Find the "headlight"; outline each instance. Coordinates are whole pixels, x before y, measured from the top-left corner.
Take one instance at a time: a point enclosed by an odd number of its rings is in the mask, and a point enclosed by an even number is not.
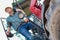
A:
[[[20,15],[19,13],[19,18],[23,18],[24,16],[25,15],[21,13]]]

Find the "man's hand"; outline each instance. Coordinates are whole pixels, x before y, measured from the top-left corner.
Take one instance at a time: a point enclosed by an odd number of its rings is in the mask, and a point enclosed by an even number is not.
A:
[[[9,35],[11,33],[8,31],[7,30],[6,35]]]
[[[29,21],[28,18],[24,18],[24,22],[28,22]]]
[[[8,27],[6,34],[7,35],[11,34],[10,33],[10,27]]]

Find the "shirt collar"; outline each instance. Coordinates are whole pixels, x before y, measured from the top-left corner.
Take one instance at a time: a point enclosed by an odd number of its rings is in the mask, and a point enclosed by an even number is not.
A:
[[[14,11],[13,15],[9,15],[9,16],[13,16],[15,13]]]

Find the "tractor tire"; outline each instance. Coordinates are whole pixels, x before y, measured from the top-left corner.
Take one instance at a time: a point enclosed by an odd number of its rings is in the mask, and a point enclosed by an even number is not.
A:
[[[51,31],[53,38],[53,40],[60,40],[60,17],[59,19],[60,15],[60,6],[57,6],[53,13],[52,17],[51,18],[51,22],[50,20],[51,24]]]

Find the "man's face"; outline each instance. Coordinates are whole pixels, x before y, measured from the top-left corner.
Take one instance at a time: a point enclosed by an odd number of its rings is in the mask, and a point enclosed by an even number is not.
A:
[[[8,8],[7,10],[6,8],[6,12],[10,14],[8,15],[12,15],[13,13],[13,9],[12,8]]]

